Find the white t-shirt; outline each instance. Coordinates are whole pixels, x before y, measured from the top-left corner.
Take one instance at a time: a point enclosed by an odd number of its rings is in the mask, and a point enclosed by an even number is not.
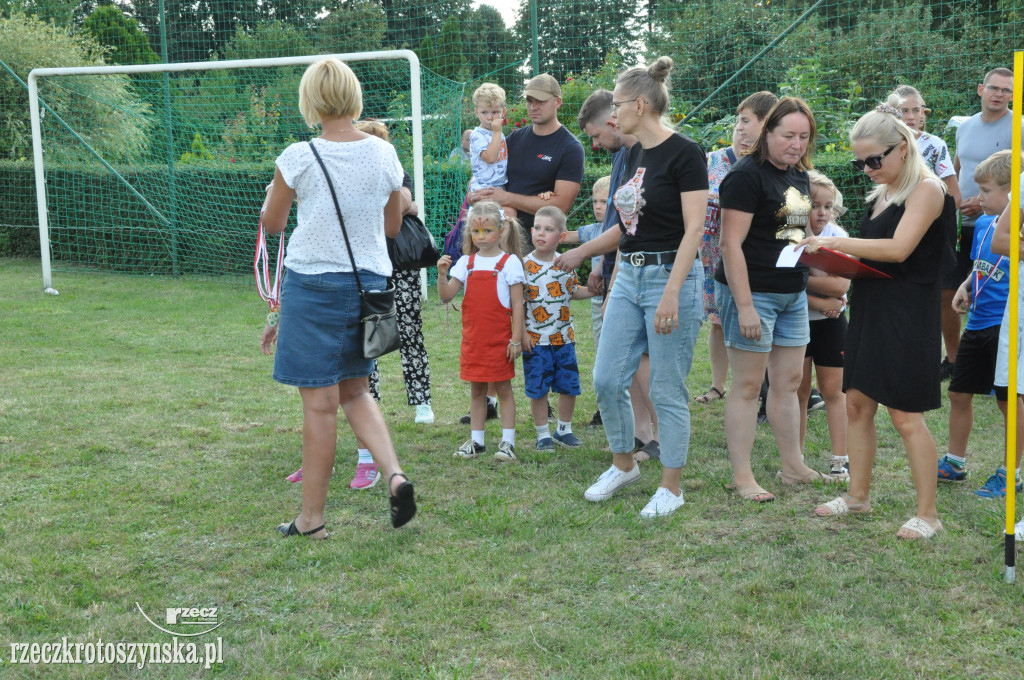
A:
[[[844,238],[848,237],[848,233],[843,229],[832,222],[828,222],[823,228],[819,236],[832,237],[839,237]],[[808,321],[821,320],[828,318],[822,312],[808,308]],[[813,267],[809,269],[811,275],[821,275],[826,273]],[[808,292],[808,297],[812,294]]]
[[[524,269],[529,278],[525,285],[524,294],[527,309],[526,318],[526,328],[536,345],[562,345],[574,343],[575,337],[571,309],[572,296],[579,284],[575,271],[564,271],[553,268],[553,261],[538,260],[533,252],[525,258]]]
[[[520,284],[525,283],[524,270],[519,258],[513,255],[509,257],[497,278],[497,291],[499,300],[504,307],[511,308],[509,287],[514,284]],[[470,286],[467,282],[469,256],[464,255],[450,268],[449,277],[461,281],[466,289]],[[474,271],[493,271],[504,253],[494,257],[483,257],[477,252],[474,262]]]
[[[354,142],[334,142],[317,138],[313,141],[331,176],[354,255],[357,267],[385,276],[392,275],[392,266],[388,256],[384,228],[384,208],[391,194],[402,187],[403,171],[393,146],[376,137],[371,136]],[[291,144],[275,161],[288,187],[295,190],[298,201],[297,226],[289,239],[284,264],[290,270],[305,274],[317,274],[352,270],[333,199],[323,172],[307,142]]]
[[[488,146],[493,138],[493,131],[479,126],[472,131],[470,141],[470,158],[473,175],[471,180],[470,189],[474,191],[489,187],[504,187],[507,181],[507,172],[508,152],[506,142],[503,134],[496,162],[492,164],[487,163],[481,158],[481,154]]]
[[[917,139],[919,150],[926,163],[935,173],[941,179],[955,174],[952,161],[947,145],[943,139],[923,131]]]

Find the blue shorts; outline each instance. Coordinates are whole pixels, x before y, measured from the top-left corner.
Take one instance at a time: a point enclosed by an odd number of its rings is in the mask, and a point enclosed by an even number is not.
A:
[[[315,388],[333,386],[342,380],[369,376],[375,361],[363,358],[359,291],[353,274],[349,272],[330,272],[313,276],[286,270],[282,284],[281,313],[273,375],[274,381],[298,387]],[[387,281],[384,276],[360,269],[360,279],[366,290],[384,290]]]
[[[716,295],[724,337],[724,346],[752,352],[770,352],[773,345],[788,347],[801,347],[807,345],[810,339],[806,292],[788,293],[770,293],[758,292],[752,293],[753,305],[760,318],[761,328],[761,337],[759,341],[743,336],[738,319],[738,310],[728,285],[717,284]]]
[[[570,396],[577,396],[581,394],[579,371],[574,343],[569,343],[561,346],[543,345],[534,347],[531,352],[522,354],[525,383],[525,394],[532,399],[544,399],[549,391]]]

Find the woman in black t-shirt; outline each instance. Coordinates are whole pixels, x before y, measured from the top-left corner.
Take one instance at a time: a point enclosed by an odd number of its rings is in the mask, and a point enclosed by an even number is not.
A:
[[[775,499],[755,480],[750,461],[755,434],[759,390],[767,367],[770,385],[766,411],[782,461],[781,481],[788,484],[833,481],[804,464],[799,443],[799,408],[797,392],[801,379],[805,347],[809,339],[806,296],[807,266],[777,269],[776,262],[782,249],[805,238],[811,204],[807,174],[814,145],[815,127],[813,115],[803,100],[785,96],[771,109],[756,143],[723,180],[719,191],[722,211],[722,263],[715,275],[720,284],[716,293],[733,380],[725,411],[726,436],[736,491],[743,499],[764,503]]]
[[[628,69],[616,79],[612,114],[622,132],[634,135],[639,142],[630,149],[625,176],[631,178],[613,193],[621,229],[612,230],[557,259],[556,265],[563,269],[575,268],[585,257],[613,250],[617,242],[621,255],[608,301],[594,372],[594,385],[606,433],[613,456],[613,464],[583,495],[589,501],[604,501],[619,489],[640,480],[640,472],[632,456],[634,438],[632,409],[627,392],[644,352],[650,355],[650,395],[658,417],[662,470],[660,486],[640,515],[648,518],[670,514],[683,505],[680,482],[688,451],[690,422],[686,384],[702,316],[703,269],[697,255],[706,210],[708,182],[705,156],[699,145],[662,124],[661,117],[668,108],[668,92],[665,82],[673,63],[663,56],[650,66]]]

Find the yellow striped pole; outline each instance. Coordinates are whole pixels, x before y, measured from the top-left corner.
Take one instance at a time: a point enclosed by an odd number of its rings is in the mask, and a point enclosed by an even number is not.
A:
[[[1011,241],[1010,252],[1011,267],[1010,274],[1009,334],[1008,394],[1012,396],[1012,407],[1008,403],[1007,416],[1006,459],[1007,478],[1005,542],[1005,581],[1012,584],[1015,579],[1015,472],[1016,466],[1017,413],[1018,333],[1018,320],[1020,312],[1018,308],[1019,275],[1020,213],[1020,192],[1022,91],[1024,87],[1024,52],[1018,50],[1014,55],[1014,90],[1013,94],[1011,199],[1009,212]]]

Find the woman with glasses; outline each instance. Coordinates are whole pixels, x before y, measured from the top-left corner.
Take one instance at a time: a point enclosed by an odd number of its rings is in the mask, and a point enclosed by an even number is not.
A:
[[[877,185],[866,197],[868,206],[860,224],[860,238],[811,237],[803,241],[810,253],[824,248],[839,248],[892,278],[855,278],[851,294],[851,313],[844,367],[844,389],[847,394],[849,477],[849,494],[819,506],[814,512],[820,516],[870,512],[869,492],[877,441],[874,419],[879,403],[885,406],[905,446],[917,495],[917,513],[896,532],[899,539],[931,538],[942,526],[936,511],[937,448],[924,420],[924,412],[940,407],[940,381],[933,362],[939,351],[941,265],[953,261],[945,236],[955,217],[955,204],[943,184],[916,151],[914,135],[890,107],[884,106],[861,117],[850,133],[855,165]]]
[[[805,347],[809,340],[806,291],[808,268],[804,265],[780,270],[775,264],[782,249],[805,238],[811,209],[810,189],[808,177],[815,140],[815,122],[809,107],[800,98],[784,97],[772,108],[755,143],[725,177],[720,187],[722,264],[716,272],[716,296],[733,379],[725,410],[726,438],[736,491],[742,499],[760,503],[773,501],[775,496],[759,485],[751,466],[760,388],[767,368],[770,386],[766,412],[782,460],[781,480],[787,484],[834,481],[808,467],[802,459],[799,440],[800,404],[796,394],[802,378]]]
[[[670,108],[667,80],[673,62],[662,56],[648,67],[632,67],[618,76],[613,94],[612,115],[621,132],[637,138],[628,155],[625,177],[630,178],[612,195],[620,226],[556,259],[556,266],[563,269],[575,268],[584,258],[619,248],[621,255],[610,292],[594,370],[594,387],[614,462],[584,494],[585,499],[596,503],[611,498],[617,491],[640,480],[640,470],[633,457],[634,421],[628,390],[645,351],[650,356],[650,397],[658,417],[662,471],[658,489],[640,514],[644,519],[668,515],[682,506],[681,471],[687,459],[690,430],[690,418],[686,385],[702,317],[703,268],[696,256],[703,232],[708,195],[708,176],[704,153],[698,144],[663,124],[662,117]]]

